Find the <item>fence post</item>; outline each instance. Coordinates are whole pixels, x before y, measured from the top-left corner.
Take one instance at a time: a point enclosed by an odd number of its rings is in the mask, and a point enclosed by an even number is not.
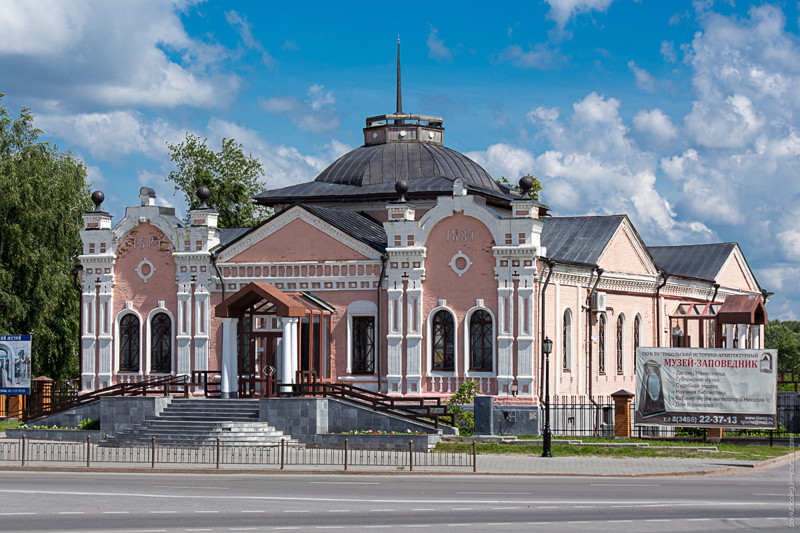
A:
[[[413,471],[413,441],[409,440],[409,471]]]
[[[476,461],[477,457],[476,448],[476,442],[474,439],[472,442],[472,452],[473,468],[473,472],[477,472],[477,465]]]
[[[348,447],[349,439],[345,439],[344,442],[344,471],[348,470]]]
[[[26,466],[26,437],[24,434],[21,439],[21,466]]]
[[[280,469],[283,470],[285,466],[285,438],[281,438],[280,459]]]
[[[156,437],[152,435],[151,442],[151,468],[155,469],[156,457]]]
[[[220,438],[216,436],[216,468],[219,469],[220,467],[220,451],[221,453],[220,446]]]
[[[86,454],[86,467],[90,469],[91,448],[91,436],[87,435]]]

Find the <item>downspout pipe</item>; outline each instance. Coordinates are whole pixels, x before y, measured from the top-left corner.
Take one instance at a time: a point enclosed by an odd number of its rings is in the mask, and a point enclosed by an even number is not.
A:
[[[718,283],[714,283],[713,288],[714,286],[714,292],[711,299],[711,302],[714,302],[716,299],[716,297],[720,288],[720,284]]]
[[[380,258],[382,263],[377,290],[377,308],[376,327],[379,333],[376,337],[375,349],[377,380],[377,387],[379,394],[381,391],[381,370],[381,349],[382,343],[385,337],[382,333],[382,315],[381,311],[382,307],[382,285],[385,278],[386,271],[386,267],[389,256],[384,252]]]
[[[660,293],[661,289],[665,286],[668,280],[669,276],[667,272],[662,270],[660,274],[662,278],[662,282],[656,289],[655,299],[656,309],[656,346],[661,348],[661,316]]]
[[[539,344],[539,349],[541,350],[543,342],[545,338],[545,314],[546,308],[545,297],[545,293],[550,281],[554,269],[555,263],[552,259],[545,258],[545,263],[548,268],[548,274],[540,293],[541,334]],[[543,354],[541,354],[540,361],[541,372],[540,375],[544,375],[545,371]],[[540,396],[543,395],[542,385],[540,379]]]
[[[592,298],[598,286],[604,270],[596,265],[595,264],[593,271],[598,275],[588,296],[587,317],[588,339],[587,337],[588,351],[588,394],[591,402],[596,405],[592,396],[592,357],[593,353],[591,336],[592,328],[591,322],[592,316]]]
[[[225,286],[225,282],[219,269],[216,262],[216,255],[212,252],[210,255],[210,259],[213,266],[221,283],[222,291],[222,301],[226,300]]]

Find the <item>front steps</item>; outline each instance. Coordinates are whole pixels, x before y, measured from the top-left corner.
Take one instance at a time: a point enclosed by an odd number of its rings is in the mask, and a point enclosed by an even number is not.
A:
[[[175,398],[154,418],[148,419],[107,438],[103,443],[110,446],[151,442],[154,436],[158,442],[197,443],[216,442],[217,438],[224,443],[238,443],[254,445],[280,445],[281,439],[291,444],[297,441],[265,422],[259,421],[259,401],[246,399],[187,399]]]

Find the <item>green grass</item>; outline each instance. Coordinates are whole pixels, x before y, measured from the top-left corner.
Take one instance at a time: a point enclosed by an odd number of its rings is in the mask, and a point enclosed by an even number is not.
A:
[[[21,424],[22,423],[18,420],[0,420],[0,431],[4,431],[5,429],[9,429],[18,428]]]
[[[610,439],[582,437],[574,440],[602,443],[646,442],[650,447],[592,446],[559,444],[553,443],[551,447],[552,455],[556,457],[583,456],[632,458],[662,457],[667,458],[722,458],[748,460],[764,460],[783,455],[792,451],[787,447],[777,446],[773,447],[757,445],[725,443],[714,444],[699,442],[659,441],[636,439]],[[477,443],[477,453],[484,454],[528,455],[541,456],[543,448],[541,444]],[[436,451],[441,453],[454,452],[472,452],[472,442],[442,442],[437,445]],[[717,446],[718,452],[709,452],[690,449],[690,447],[703,446]],[[679,446],[687,449],[659,448],[655,446]],[[559,438],[553,440],[568,440]]]

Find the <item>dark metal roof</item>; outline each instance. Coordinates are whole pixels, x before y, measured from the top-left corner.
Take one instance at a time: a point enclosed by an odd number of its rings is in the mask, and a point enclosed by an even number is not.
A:
[[[312,181],[279,189],[264,191],[255,197],[258,204],[267,205],[301,202],[306,203],[317,201],[329,201],[341,199],[352,199],[356,197],[381,198],[387,200],[395,200],[399,198],[394,182],[360,186],[316,181]],[[453,187],[453,179],[444,177],[428,177],[408,181],[409,190],[405,196],[410,199],[417,197],[428,197],[443,194],[451,194]],[[465,184],[468,190],[480,195],[496,198],[507,201],[519,199],[518,195],[511,194],[508,188],[493,182],[494,186],[473,185]]]
[[[220,242],[218,246],[222,247],[226,245],[239,237],[251,229],[252,228],[247,227],[243,228],[220,228],[219,230]]]
[[[611,216],[555,217],[545,217],[541,238],[541,242],[550,258],[555,261],[595,265],[617,229],[626,217],[625,215],[613,215]]]
[[[714,243],[710,244],[672,246],[652,246],[648,248],[657,266],[668,273],[699,278],[707,280],[715,280],[725,262],[736,247],[736,243]]]
[[[311,205],[299,204],[297,205],[356,239],[380,251],[385,251],[387,244],[387,235],[381,222],[365,214],[343,211]]]

